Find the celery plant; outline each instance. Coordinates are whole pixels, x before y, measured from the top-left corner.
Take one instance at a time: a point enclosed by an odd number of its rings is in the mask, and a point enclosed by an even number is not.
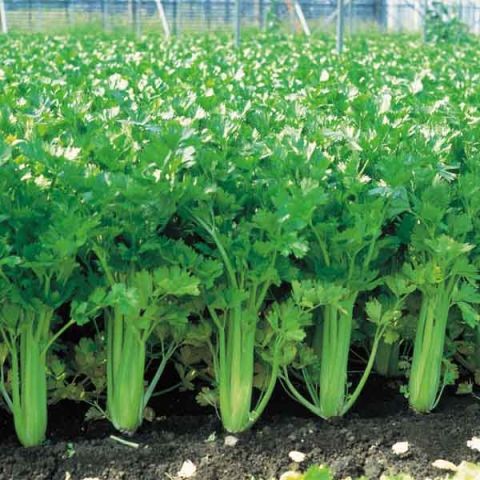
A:
[[[269,240],[273,240],[272,229],[276,229],[277,238],[281,239],[281,226],[275,226],[275,216],[266,212],[259,212],[249,221],[240,221],[236,231],[227,231],[223,234],[218,231],[213,219],[210,224],[200,217],[195,217],[200,227],[204,229],[205,240],[215,245],[218,256],[223,263],[225,273],[204,296],[215,333],[215,342],[208,341],[212,353],[215,381],[217,387],[216,400],[207,392],[203,391],[203,401],[216,404],[225,429],[232,433],[244,431],[254,424],[264,410],[272,394],[282,366],[290,362],[293,345],[304,338],[303,328],[310,322],[309,316],[290,303],[280,304],[274,302],[265,316],[265,312],[268,290],[280,280],[280,269],[283,262],[274,245],[269,245]],[[261,361],[264,381],[255,383],[256,366]],[[253,402],[254,386],[260,387],[261,393],[257,400]]]
[[[245,162],[240,154],[217,162],[214,152],[207,152],[199,160],[199,167],[209,173],[191,193],[191,198],[183,212],[186,228],[191,228],[196,238],[195,247],[210,258],[223,264],[223,274],[203,294],[208,313],[204,320],[211,322],[214,341],[208,341],[212,355],[216,392],[203,392],[202,401],[216,405],[225,429],[231,432],[240,432],[254,424],[265,408],[273,392],[282,366],[290,361],[293,344],[304,337],[303,328],[310,318],[292,305],[283,304],[272,295],[272,288],[297,275],[289,257],[302,257],[308,248],[304,239],[298,235],[298,226],[283,217],[271,200],[280,194],[270,173],[255,162]],[[256,381],[256,374],[260,368],[262,381]],[[255,386],[261,390],[258,396],[254,395]]]
[[[21,219],[27,210],[22,211],[12,208],[12,216],[2,228],[15,230],[16,235],[12,236],[10,256],[0,261],[0,278],[2,285],[2,297],[0,301],[0,333],[2,338],[4,355],[2,361],[8,361],[9,375],[5,377],[2,364],[0,391],[7,406],[12,413],[18,438],[24,446],[36,446],[44,441],[47,425],[47,356],[50,349],[60,335],[74,323],[73,318],[66,322],[54,332],[52,331],[57,319],[55,310],[71,298],[75,282],[75,274],[78,274],[75,255],[86,239],[91,223],[71,212],[67,206],[62,207],[58,204],[51,207],[53,212],[47,208],[36,211],[28,204],[31,214]],[[43,216],[43,222],[48,221],[48,226],[45,230],[38,224],[36,230],[29,230],[35,223],[35,214]],[[41,200],[37,197],[37,209]]]
[[[186,302],[181,303],[181,299],[199,295],[199,280],[178,266],[160,267],[152,271],[144,270],[133,271],[129,273],[113,273],[101,256],[104,274],[110,283],[106,288],[99,288],[94,291],[88,301],[75,305],[75,314],[79,316],[94,316],[102,311],[105,319],[107,395],[107,406],[106,413],[114,427],[123,432],[132,433],[142,424],[144,411],[161,377],[167,362],[175,350],[188,323],[188,315],[190,311]],[[147,355],[147,344],[158,331],[160,360],[150,384],[145,388],[145,374]]]
[[[305,398],[291,382],[287,369],[284,370],[284,380],[289,390],[295,398],[317,415],[326,418],[341,416],[349,410],[360,393],[372,368],[377,348],[383,334],[384,325],[379,325],[374,335],[372,351],[365,371],[355,391],[348,395],[347,388],[348,364],[352,335],[357,320],[354,316],[354,310],[359,294],[370,290],[381,283],[378,268],[383,260],[382,252],[392,252],[395,247],[395,240],[382,239],[382,230],[387,222],[405,208],[403,190],[391,188],[378,189],[359,179],[358,171],[361,167],[357,159],[353,159],[335,174],[327,172],[325,163],[315,162],[305,174],[311,175],[308,180],[302,179],[296,189],[291,188],[291,199],[286,198],[283,203],[287,214],[293,216],[303,223],[310,239],[310,249],[305,258],[307,275],[307,280],[293,285],[294,298],[298,305],[309,311],[316,311],[316,326],[311,342],[319,358],[318,369],[301,369],[311,399]],[[314,179],[322,176],[325,180],[326,186]]]
[[[472,247],[467,244],[457,242],[451,238],[443,235],[431,241],[425,241],[424,263],[406,267],[405,272],[418,287],[422,294],[421,306],[419,314],[408,388],[409,403],[414,410],[420,412],[429,412],[435,407],[439,400],[444,387],[453,380],[449,374],[448,365],[444,361],[445,342],[450,311],[453,305],[457,304],[466,317],[475,315],[470,304],[480,302],[480,297],[468,282],[472,282],[477,276],[475,269],[468,262],[468,253]],[[443,367],[448,368],[442,375]]]
[[[50,329],[53,318],[53,310],[40,303],[35,302],[30,306],[12,303],[5,303],[0,310],[0,318],[3,340],[10,359],[10,383],[8,389],[2,377],[2,393],[6,404],[13,414],[16,432],[20,442],[27,447],[41,444],[45,438],[47,423],[47,404],[48,400],[47,383],[46,347],[50,334]],[[7,328],[8,324],[13,325],[18,324],[18,328]]]
[[[367,303],[367,310],[368,318],[376,325],[371,352],[366,367],[358,384],[352,393],[348,394],[347,388],[348,380],[348,362],[353,326],[353,303],[351,298],[342,297],[345,293],[345,289],[325,285],[317,282],[306,281],[293,284],[293,296],[295,303],[308,312],[321,308],[322,332],[321,336],[320,365],[315,365],[319,358],[315,355],[301,355],[297,364],[301,369],[303,379],[310,397],[305,397],[295,386],[291,380],[287,368],[283,372],[283,380],[292,396],[313,413],[323,418],[330,418],[344,415],[354,404],[361,392],[372,369],[379,344],[398,309],[386,309],[377,300]]]
[[[86,206],[98,224],[83,255],[83,262],[88,271],[92,292],[86,300],[76,302],[73,307],[74,315],[80,318],[103,317],[106,358],[107,397],[105,414],[119,431],[133,433],[142,424],[144,409],[154,392],[167,362],[179,344],[188,324],[188,317],[195,308],[192,298],[199,294],[199,279],[192,273],[202,261],[198,255],[192,258],[182,252],[172,255],[175,243],[164,234],[173,216],[182,191],[175,181],[176,168],[180,165],[173,156],[170,164],[161,164],[166,174],[160,178],[151,172],[152,164],[138,164],[109,176],[99,175],[89,187],[89,201]],[[147,351],[150,347],[155,350],[154,355],[158,361],[153,377],[149,385],[145,386]]]
[[[477,317],[471,305],[480,302],[480,296],[473,286],[479,275],[469,257],[473,246],[463,241],[471,228],[470,220],[454,206],[452,189],[446,185],[433,183],[422,190],[418,187],[414,213],[417,219],[413,230],[408,263],[404,268],[404,273],[417,287],[421,293],[421,301],[408,388],[409,403],[414,410],[420,412],[429,412],[435,407],[439,400],[444,387],[453,380],[449,363],[445,361],[445,342],[450,311],[453,306],[457,305],[466,320]]]
[[[350,304],[342,302],[342,290],[309,281],[293,284],[293,294],[295,302],[310,311],[322,306],[327,307],[322,310],[322,315],[326,310],[328,315],[337,314],[336,323],[331,321],[333,317],[321,317],[325,323],[322,333],[322,343],[320,353],[320,367],[315,369],[316,356],[299,357],[302,373],[310,398],[306,398],[293,384],[285,368],[284,380],[289,391],[298,401],[315,414],[325,418],[344,415],[353,405],[358,397],[373,367],[378,349],[382,341],[387,343],[396,337],[395,328],[401,317],[401,313],[406,299],[416,287],[399,276],[387,276],[383,280],[393,293],[393,297],[384,296],[368,301],[366,305],[366,318],[375,325],[370,356],[359,383],[349,396],[347,390],[348,357],[352,327],[352,310],[346,310]],[[336,358],[344,363],[335,362]],[[332,332],[332,326],[338,329]],[[336,384],[334,375],[338,375]],[[332,369],[333,373],[325,370]]]

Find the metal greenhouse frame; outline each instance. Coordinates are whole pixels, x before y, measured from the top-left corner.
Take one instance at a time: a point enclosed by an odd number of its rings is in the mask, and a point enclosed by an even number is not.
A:
[[[270,20],[278,21],[307,36],[316,31],[337,30],[337,51],[341,52],[344,46],[344,39],[347,32],[351,34],[361,28],[370,28],[374,23],[382,31],[423,31],[425,9],[436,0],[0,0],[0,32],[19,31],[42,31],[65,27],[69,29],[96,23],[107,31],[117,28],[129,28],[138,34],[148,31],[160,30],[166,38],[190,30],[228,30],[233,32],[235,46],[240,44],[241,30],[245,27],[265,28]],[[439,0],[450,7],[474,33],[480,33],[480,0]]]
[[[8,33],[8,29],[6,13],[5,5],[4,0],[0,0],[0,20],[1,32],[4,33]]]

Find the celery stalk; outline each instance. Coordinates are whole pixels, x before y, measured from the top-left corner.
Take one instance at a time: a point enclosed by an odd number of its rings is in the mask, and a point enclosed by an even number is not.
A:
[[[138,330],[130,326],[119,312],[107,315],[107,413],[115,428],[123,432],[133,433],[143,422],[144,400],[145,345]]]
[[[375,361],[375,371],[382,376],[389,378],[398,377],[400,374],[399,366],[400,346],[400,342],[388,343],[382,339],[379,344],[379,345]]]
[[[254,373],[255,325],[249,317],[244,322],[245,318],[239,310],[235,309],[230,316],[226,332],[221,334],[219,348],[220,352],[219,359],[219,403],[222,421],[226,430],[233,433],[245,430],[250,424],[250,418]]]
[[[345,310],[341,311],[336,306],[328,305],[324,307],[321,363],[320,372],[320,397],[319,408],[320,416],[324,418],[329,418],[343,415],[343,411],[345,407],[347,390],[346,388],[351,335],[353,326],[352,314],[354,298],[345,303]]]
[[[409,403],[414,410],[421,413],[427,413],[435,407],[439,399],[442,389],[441,380],[442,362],[444,350],[447,323],[450,306],[450,296],[444,287],[439,286],[434,296],[423,295],[421,308],[419,316],[409,383]]]
[[[29,310],[18,310],[18,319],[22,326],[16,331],[11,331],[2,328],[2,334],[9,351],[11,367],[11,395],[7,392],[2,375],[2,395],[13,415],[16,434],[22,445],[26,447],[36,446],[44,442],[47,426],[47,375],[46,356],[49,343],[50,326],[53,315],[53,310],[47,308],[41,309],[37,311]]]

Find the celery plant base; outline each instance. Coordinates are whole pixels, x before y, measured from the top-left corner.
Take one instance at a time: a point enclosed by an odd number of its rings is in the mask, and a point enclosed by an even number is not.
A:
[[[230,433],[239,433],[245,431],[251,426],[250,419],[250,412],[251,404],[246,402],[245,399],[239,398],[232,398],[229,402],[235,404],[230,411],[226,411],[223,409],[221,418],[224,429]]]
[[[235,308],[229,315],[228,326],[225,330],[221,329],[219,333],[219,357],[217,363],[217,380],[219,392],[219,411],[223,426],[226,431],[232,433],[239,433],[246,430],[252,426],[255,414],[252,410],[252,403],[254,372],[255,342],[255,335],[256,321],[256,314],[251,312],[246,314]]]
[[[130,434],[135,432],[141,425],[143,420],[145,389],[144,383],[145,361],[145,345],[142,341],[137,330],[129,326],[119,314],[114,317],[108,319],[107,332],[107,414],[114,427],[122,433]]]
[[[46,436],[48,417],[47,371],[45,346],[48,341],[48,330],[51,319],[51,311],[47,310],[38,315],[33,314],[31,321],[27,323],[21,331],[16,341],[11,343],[11,387],[12,391],[10,409],[13,415],[15,430],[19,441],[25,447],[32,447],[42,444]]]
[[[347,303],[345,313],[341,313],[335,306],[326,306],[324,313],[322,341],[320,380],[319,413],[322,418],[327,419],[342,416],[345,412],[347,389],[348,361],[349,356],[351,335],[353,322],[351,314],[353,307],[353,301]]]
[[[236,363],[232,362],[228,365],[223,365],[224,368],[219,372],[221,379],[219,389],[219,409],[222,422],[224,429],[231,433],[238,433],[248,429],[251,425],[250,417],[253,386],[253,378],[254,374],[253,363],[253,344],[252,349],[244,359],[241,368]]]
[[[380,340],[375,360],[375,372],[384,377],[389,378],[395,378],[401,376],[401,372],[399,367],[400,357],[400,344],[397,342],[392,344],[388,343],[383,340]]]
[[[35,377],[24,380],[24,387],[25,391],[36,391],[30,395],[28,399],[23,399],[22,404],[14,409],[14,424],[16,433],[19,441],[25,447],[32,447],[40,445],[44,442],[46,435],[48,416],[46,379],[46,370],[40,364],[39,367],[35,368],[36,372],[29,372]],[[32,383],[26,386],[26,382]]]
[[[444,352],[446,331],[449,308],[448,294],[440,290],[436,296],[424,297],[422,303],[419,317],[408,390],[410,408],[419,413],[427,413],[433,410],[437,404],[442,391],[442,364]]]

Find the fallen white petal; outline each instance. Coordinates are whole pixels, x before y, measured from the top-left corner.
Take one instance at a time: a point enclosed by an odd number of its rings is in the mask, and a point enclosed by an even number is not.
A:
[[[280,476],[279,480],[299,480],[302,478],[302,474],[298,472],[292,471],[287,471]]]
[[[290,451],[288,455],[291,460],[297,463],[300,463],[304,461],[306,457],[307,456],[303,453],[298,451]]]
[[[478,437],[473,437],[471,440],[467,441],[467,446],[471,449],[475,450],[480,451],[480,438]]]
[[[451,462],[445,460],[440,459],[436,460],[432,463],[432,466],[439,469],[453,471],[457,471],[458,467],[454,464]]]
[[[186,460],[182,465],[182,466],[177,475],[181,478],[190,478],[194,476],[195,476],[197,469],[196,465],[191,461],[190,460]]]
[[[234,447],[238,442],[238,438],[234,436],[230,435],[227,435],[224,440],[224,444],[225,446]]]
[[[207,443],[212,443],[216,441],[216,433],[214,432],[212,432],[205,441]]]
[[[395,455],[400,455],[405,453],[408,452],[409,448],[409,443],[408,441],[404,441],[402,442],[398,442],[393,445],[392,448],[393,453],[397,454]]]

